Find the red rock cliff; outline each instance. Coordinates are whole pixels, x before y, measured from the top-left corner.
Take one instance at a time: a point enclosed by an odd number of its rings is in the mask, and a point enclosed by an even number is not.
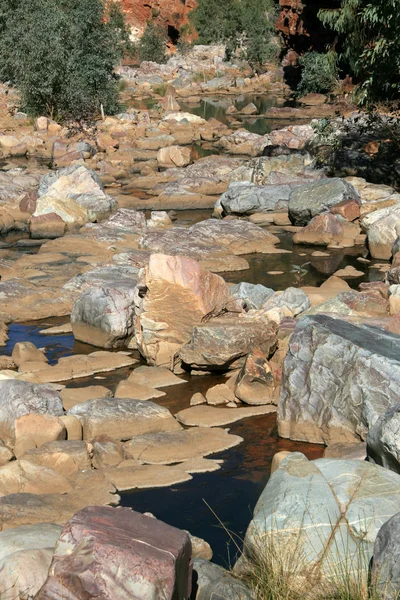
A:
[[[172,42],[176,43],[180,28],[188,22],[188,15],[191,10],[197,6],[197,0],[120,0],[124,12],[128,22],[132,27],[133,34],[139,37],[145,28],[147,21],[155,22],[165,28]]]

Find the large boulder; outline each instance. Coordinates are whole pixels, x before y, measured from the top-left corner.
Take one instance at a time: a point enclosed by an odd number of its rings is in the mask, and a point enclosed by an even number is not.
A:
[[[400,336],[366,325],[357,325],[321,314],[301,318],[291,338],[284,364],[278,408],[278,428],[280,436],[292,439],[318,443],[353,442],[365,439],[368,431],[385,411],[398,402],[400,390],[400,361],[399,356]]]
[[[83,438],[88,441],[102,434],[118,440],[127,440],[136,435],[141,435],[149,433],[178,430],[180,426],[173,417],[168,409],[149,401],[142,401],[131,399],[109,399],[105,398],[91,400],[74,406],[68,414],[76,416],[81,421],[83,428]]]
[[[277,340],[276,333],[277,329],[275,324],[264,320],[240,318],[220,318],[194,326],[190,342],[181,348],[179,355],[184,364],[196,369],[233,369],[242,365],[247,354],[256,347],[261,349],[268,357],[275,348]]]
[[[61,416],[64,412],[60,394],[54,390],[52,386],[48,385],[32,384],[27,382],[8,379],[0,381],[0,439],[9,444],[13,444],[15,437],[15,420],[24,415],[31,413],[43,414],[48,413],[55,416]]]
[[[343,582],[360,582],[366,588],[369,562],[373,552],[375,539],[382,524],[398,511],[400,499],[400,476],[392,472],[367,462],[356,460],[322,459],[310,461],[301,453],[290,453],[280,464],[278,468],[271,476],[254,510],[254,516],[246,533],[244,545],[244,555],[234,569],[249,574],[254,568],[254,563],[272,569],[276,577],[283,577],[289,591],[301,591],[301,598],[334,597]]]
[[[65,526],[57,544],[47,580],[37,595],[35,600],[49,600],[66,596],[78,600],[93,600],[102,597],[117,600],[158,600],[162,598],[166,600],[185,600],[190,596],[192,563],[191,558],[191,544],[188,534],[153,518],[133,511],[127,508],[96,507],[92,506],[77,513]]]
[[[392,470],[400,474],[400,404],[396,404],[383,414],[369,431],[367,437],[367,448],[369,460],[384,467]]]
[[[0,593],[2,600],[14,600],[18,598],[33,598],[46,580],[51,562],[55,545],[62,530],[61,526],[48,523],[29,525],[7,530],[0,533]]]
[[[346,200],[354,200],[360,203],[361,199],[355,187],[344,179],[336,178],[324,179],[295,187],[291,192],[288,205],[289,211],[289,217],[294,224],[304,226],[308,224],[311,219],[317,215],[327,211],[332,207]]]
[[[241,581],[233,577],[230,573],[219,566],[201,558],[194,559],[193,570],[197,587],[196,600],[257,600],[251,592],[249,588]]]
[[[107,348],[116,348],[128,345],[134,334],[135,313],[134,306],[136,279],[120,276],[116,276],[111,282],[98,287],[92,287],[85,291],[74,303],[71,313],[72,330],[76,339],[98,347]]]
[[[274,212],[282,210],[287,212],[290,194],[293,188],[291,184],[279,185],[271,185],[261,186],[246,182],[232,182],[227,190],[220,198],[217,202],[216,208],[222,207],[222,214],[248,214]]]
[[[190,234],[200,241],[208,244],[212,243],[224,246],[231,252],[236,255],[248,254],[257,252],[259,253],[268,252],[280,241],[278,237],[268,232],[264,229],[252,223],[238,219],[228,220],[223,220],[209,219],[195,224],[190,229]]]
[[[150,258],[148,266],[142,270],[138,284],[135,302],[136,318],[136,340],[141,353],[150,365],[171,367],[171,362],[174,356],[186,342],[190,340],[193,326],[200,323],[208,315],[221,312],[228,303],[229,293],[227,285],[222,278],[205,270],[194,260],[185,257],[154,254]]]
[[[42,177],[39,188],[36,209],[33,215],[35,217],[51,213],[57,214],[69,225],[81,225],[90,221],[95,221],[108,215],[117,208],[117,201],[104,193],[104,188],[97,174],[80,163],[48,174]]]
[[[372,585],[373,589],[381,600],[398,600],[400,595],[400,514],[399,512],[382,525],[375,542],[372,566]]]
[[[400,203],[396,203],[395,205],[375,211],[366,215],[362,220],[362,227],[367,234],[369,250],[373,258],[389,260],[392,255],[392,248],[398,236],[400,229]]]

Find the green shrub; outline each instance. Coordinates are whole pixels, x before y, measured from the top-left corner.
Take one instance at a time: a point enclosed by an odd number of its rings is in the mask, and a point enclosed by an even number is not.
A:
[[[106,113],[114,113],[118,108],[117,80],[114,75],[114,67],[120,60],[125,49],[125,29],[121,13],[113,4],[110,12],[106,12],[102,0],[0,0],[0,79],[10,81],[20,89],[23,110],[32,115],[46,114],[51,117],[85,119],[99,113],[102,104]]]
[[[302,73],[301,80],[297,91],[299,95],[304,95],[310,93],[326,93],[332,90],[338,79],[338,72],[337,57],[336,53],[332,52],[325,54],[314,52],[309,52],[300,58],[300,64],[303,68]]]
[[[138,50],[140,61],[152,61],[160,64],[164,63],[166,59],[165,54],[166,36],[161,29],[150,23],[148,23],[141,39],[138,45]]]

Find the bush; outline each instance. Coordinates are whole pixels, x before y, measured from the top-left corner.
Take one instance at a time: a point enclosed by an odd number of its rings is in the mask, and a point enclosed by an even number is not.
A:
[[[152,24],[148,23],[141,39],[138,45],[138,50],[140,61],[151,61],[160,64],[164,63],[166,59],[165,54],[166,37],[162,30],[156,27]]]
[[[338,79],[338,71],[337,56],[333,51],[325,54],[314,52],[309,52],[299,59],[300,64],[303,68],[300,83],[297,90],[298,95],[304,95],[310,93],[326,93],[332,90]]]
[[[114,73],[114,67],[120,60],[125,48],[123,19],[118,21],[118,9],[112,4],[112,13],[106,13],[102,0],[0,0],[0,79],[10,81],[20,89],[23,110],[34,116],[44,114],[51,117],[85,119],[99,113],[102,104],[106,113],[114,113],[118,108],[117,82]]]

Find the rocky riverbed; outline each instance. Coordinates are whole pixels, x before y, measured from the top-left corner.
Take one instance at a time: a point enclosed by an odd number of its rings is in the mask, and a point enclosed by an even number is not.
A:
[[[311,598],[333,597],[338,591],[338,568],[357,580],[366,594],[370,558],[374,556],[372,579],[384,598],[395,598],[399,587],[398,573],[385,557],[399,557],[398,520],[400,485],[398,420],[400,379],[399,194],[393,187],[354,176],[331,177],[315,163],[316,132],[309,120],[338,110],[323,98],[307,97],[299,113],[280,112],[284,118],[306,118],[280,128],[268,121],[272,111],[237,95],[267,93],[277,105],[286,91],[276,70],[253,80],[235,66],[220,62],[217,49],[206,59],[200,48],[190,58],[171,59],[166,66],[148,65],[125,70],[127,110],[83,130],[64,127],[42,116],[32,125],[21,112],[3,118],[0,142],[3,162],[0,174],[0,291],[1,353],[0,360],[0,554],[0,596],[9,600],[27,593],[38,600],[66,597],[82,600],[90,598],[258,598],[250,577],[279,548],[288,561],[283,572],[292,593]],[[228,97],[221,120],[196,110],[207,98]],[[260,134],[242,126],[250,116],[269,124]],[[236,548],[224,531],[213,532],[219,520],[240,539]],[[204,74],[204,65],[216,76],[195,82],[193,65]],[[2,92],[1,101],[9,109],[14,94]],[[229,561],[236,563],[231,574],[219,568]],[[150,109],[140,103],[152,98]]]

